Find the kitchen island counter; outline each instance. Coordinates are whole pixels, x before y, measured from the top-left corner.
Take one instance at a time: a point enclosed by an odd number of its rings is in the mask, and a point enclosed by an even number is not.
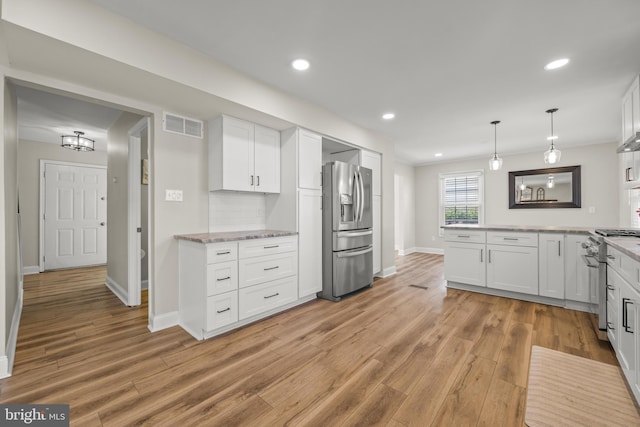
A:
[[[559,233],[568,233],[587,234],[598,228],[608,228],[606,227],[587,227],[565,226],[547,226],[525,225],[490,225],[468,224],[449,224],[441,227],[444,229],[474,230],[483,231],[503,231],[526,232],[536,232]]]

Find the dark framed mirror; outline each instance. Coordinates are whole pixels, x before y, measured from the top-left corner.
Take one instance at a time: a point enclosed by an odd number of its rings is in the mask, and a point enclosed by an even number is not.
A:
[[[581,166],[557,167],[509,172],[509,209],[556,208],[581,208]]]

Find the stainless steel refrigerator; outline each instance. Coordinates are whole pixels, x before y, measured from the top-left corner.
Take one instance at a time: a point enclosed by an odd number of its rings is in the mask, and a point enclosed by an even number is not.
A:
[[[343,296],[362,288],[373,285],[373,265],[372,195],[372,171],[367,168],[343,162],[336,161],[324,164],[323,171],[323,290],[318,293],[319,297],[338,302]]]

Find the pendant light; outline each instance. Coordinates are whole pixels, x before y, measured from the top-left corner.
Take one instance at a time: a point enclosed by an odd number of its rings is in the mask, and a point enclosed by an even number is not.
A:
[[[526,188],[524,181],[524,176],[521,177],[521,182],[520,187],[519,185],[520,190],[524,191]]]
[[[94,145],[95,141],[90,139],[83,136],[85,132],[79,131],[74,131],[74,135],[62,135],[62,147],[77,151],[94,151]]]
[[[554,180],[554,176],[553,175],[549,175],[547,183],[547,186],[549,189],[554,188],[555,184]]]
[[[501,121],[492,121],[491,123],[494,127],[494,153],[493,157],[489,161],[489,168],[493,171],[501,169],[503,161],[500,157],[497,156],[497,125]]]
[[[545,163],[550,164],[554,164],[559,162],[561,157],[561,151],[555,147],[554,142],[558,137],[554,134],[553,129],[553,114],[558,111],[558,108],[553,108],[545,111],[551,115],[551,135],[547,139],[551,141],[550,149],[544,153],[544,159]]]

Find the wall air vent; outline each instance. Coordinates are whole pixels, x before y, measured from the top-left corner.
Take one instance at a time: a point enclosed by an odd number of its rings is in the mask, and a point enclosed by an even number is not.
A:
[[[169,132],[202,139],[203,137],[203,122],[199,120],[194,119],[181,116],[171,113],[163,112],[163,131]]]

